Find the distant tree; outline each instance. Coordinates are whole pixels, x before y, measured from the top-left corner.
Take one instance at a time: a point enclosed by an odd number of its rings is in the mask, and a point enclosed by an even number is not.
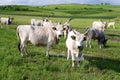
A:
[[[110,3],[103,3],[102,1],[101,5],[110,5]]]
[[[57,10],[60,8],[56,7],[54,8]]]
[[[101,5],[104,5],[104,3],[101,3]]]

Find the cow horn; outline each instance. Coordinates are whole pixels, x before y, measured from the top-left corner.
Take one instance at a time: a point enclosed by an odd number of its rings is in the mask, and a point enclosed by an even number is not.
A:
[[[73,33],[76,34],[75,30],[73,30]]]
[[[72,19],[73,18],[69,18],[64,24],[65,25],[67,25]]]

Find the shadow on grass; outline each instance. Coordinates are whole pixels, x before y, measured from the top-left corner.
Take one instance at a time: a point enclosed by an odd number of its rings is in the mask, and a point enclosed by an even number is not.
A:
[[[120,60],[107,58],[103,57],[97,57],[84,55],[84,58],[89,61],[92,65],[100,69],[101,70],[107,69],[108,70],[113,70],[117,72],[120,72]],[[49,57],[58,57],[64,58],[68,57],[64,54],[60,54],[54,53],[49,55],[51,56]]]
[[[84,55],[85,60],[87,60],[91,63],[89,64],[93,64],[91,65],[100,69],[100,70],[104,70],[104,69],[108,70],[112,70],[118,72],[120,72],[120,60],[107,58],[105,57],[97,57]],[[44,55],[44,57],[46,57],[46,59],[48,59],[48,60],[53,57],[60,58],[64,58],[64,60],[67,56],[65,54],[55,53],[52,52],[52,54],[51,52],[49,58],[47,58],[44,53],[43,55],[42,53],[42,55],[40,54],[35,54],[31,53],[30,57],[31,55],[32,58],[36,56],[37,55],[38,55],[42,57]]]
[[[120,72],[120,60],[112,59],[106,58],[102,57],[104,58],[99,57],[87,56],[86,54],[85,59],[87,60],[94,66],[100,69],[101,70],[105,69],[109,70],[113,70],[117,72]]]

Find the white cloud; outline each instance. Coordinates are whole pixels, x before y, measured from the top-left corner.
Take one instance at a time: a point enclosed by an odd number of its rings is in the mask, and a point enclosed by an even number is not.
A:
[[[25,5],[28,5],[29,1],[30,0],[0,0],[0,5],[16,5],[16,4],[20,5],[18,4],[23,5],[21,4]]]
[[[42,5],[51,4],[55,4],[68,3],[75,3],[88,4],[99,4],[103,2],[107,2],[111,4],[118,5],[120,5],[120,1],[118,0],[0,0],[0,5]]]

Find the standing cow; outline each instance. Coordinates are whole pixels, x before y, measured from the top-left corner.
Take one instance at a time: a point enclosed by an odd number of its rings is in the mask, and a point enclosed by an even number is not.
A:
[[[99,21],[95,21],[92,23],[92,27],[96,29],[104,31],[107,27],[107,22]]]
[[[28,25],[19,25],[17,28],[17,34],[19,39],[19,43],[18,47],[20,51],[22,56],[25,55],[27,55],[27,48],[26,50],[27,46],[27,43],[30,42],[34,45],[37,46],[47,46],[46,55],[47,56],[49,56],[50,46],[54,46],[53,47],[57,44],[58,44],[60,38],[63,32],[62,32],[63,30],[62,29],[58,29],[55,27],[39,27]]]
[[[105,48],[105,46],[107,41],[107,39],[105,39],[105,35],[103,31],[101,30],[100,30],[93,28],[88,28],[85,34],[86,36],[86,48],[88,46],[88,42],[89,44],[90,49],[92,47],[91,44],[92,46],[91,42],[92,44],[92,39],[95,40],[97,39],[98,41],[98,45],[100,49],[102,44]]]
[[[6,17],[1,17],[0,19],[0,23],[3,24],[5,24],[10,25],[12,22],[14,18],[12,17],[4,18]],[[2,27],[2,26],[1,25],[1,27]]]
[[[76,66],[75,65],[75,62],[78,61],[78,68],[79,66],[80,60],[83,60],[84,59],[82,53],[83,48],[84,44],[84,42],[86,39],[84,34],[80,34],[80,33],[74,30],[73,30],[69,32],[68,35],[66,42],[66,45],[68,50],[67,53],[68,51],[67,59],[71,58],[69,57],[72,56],[72,67]]]

